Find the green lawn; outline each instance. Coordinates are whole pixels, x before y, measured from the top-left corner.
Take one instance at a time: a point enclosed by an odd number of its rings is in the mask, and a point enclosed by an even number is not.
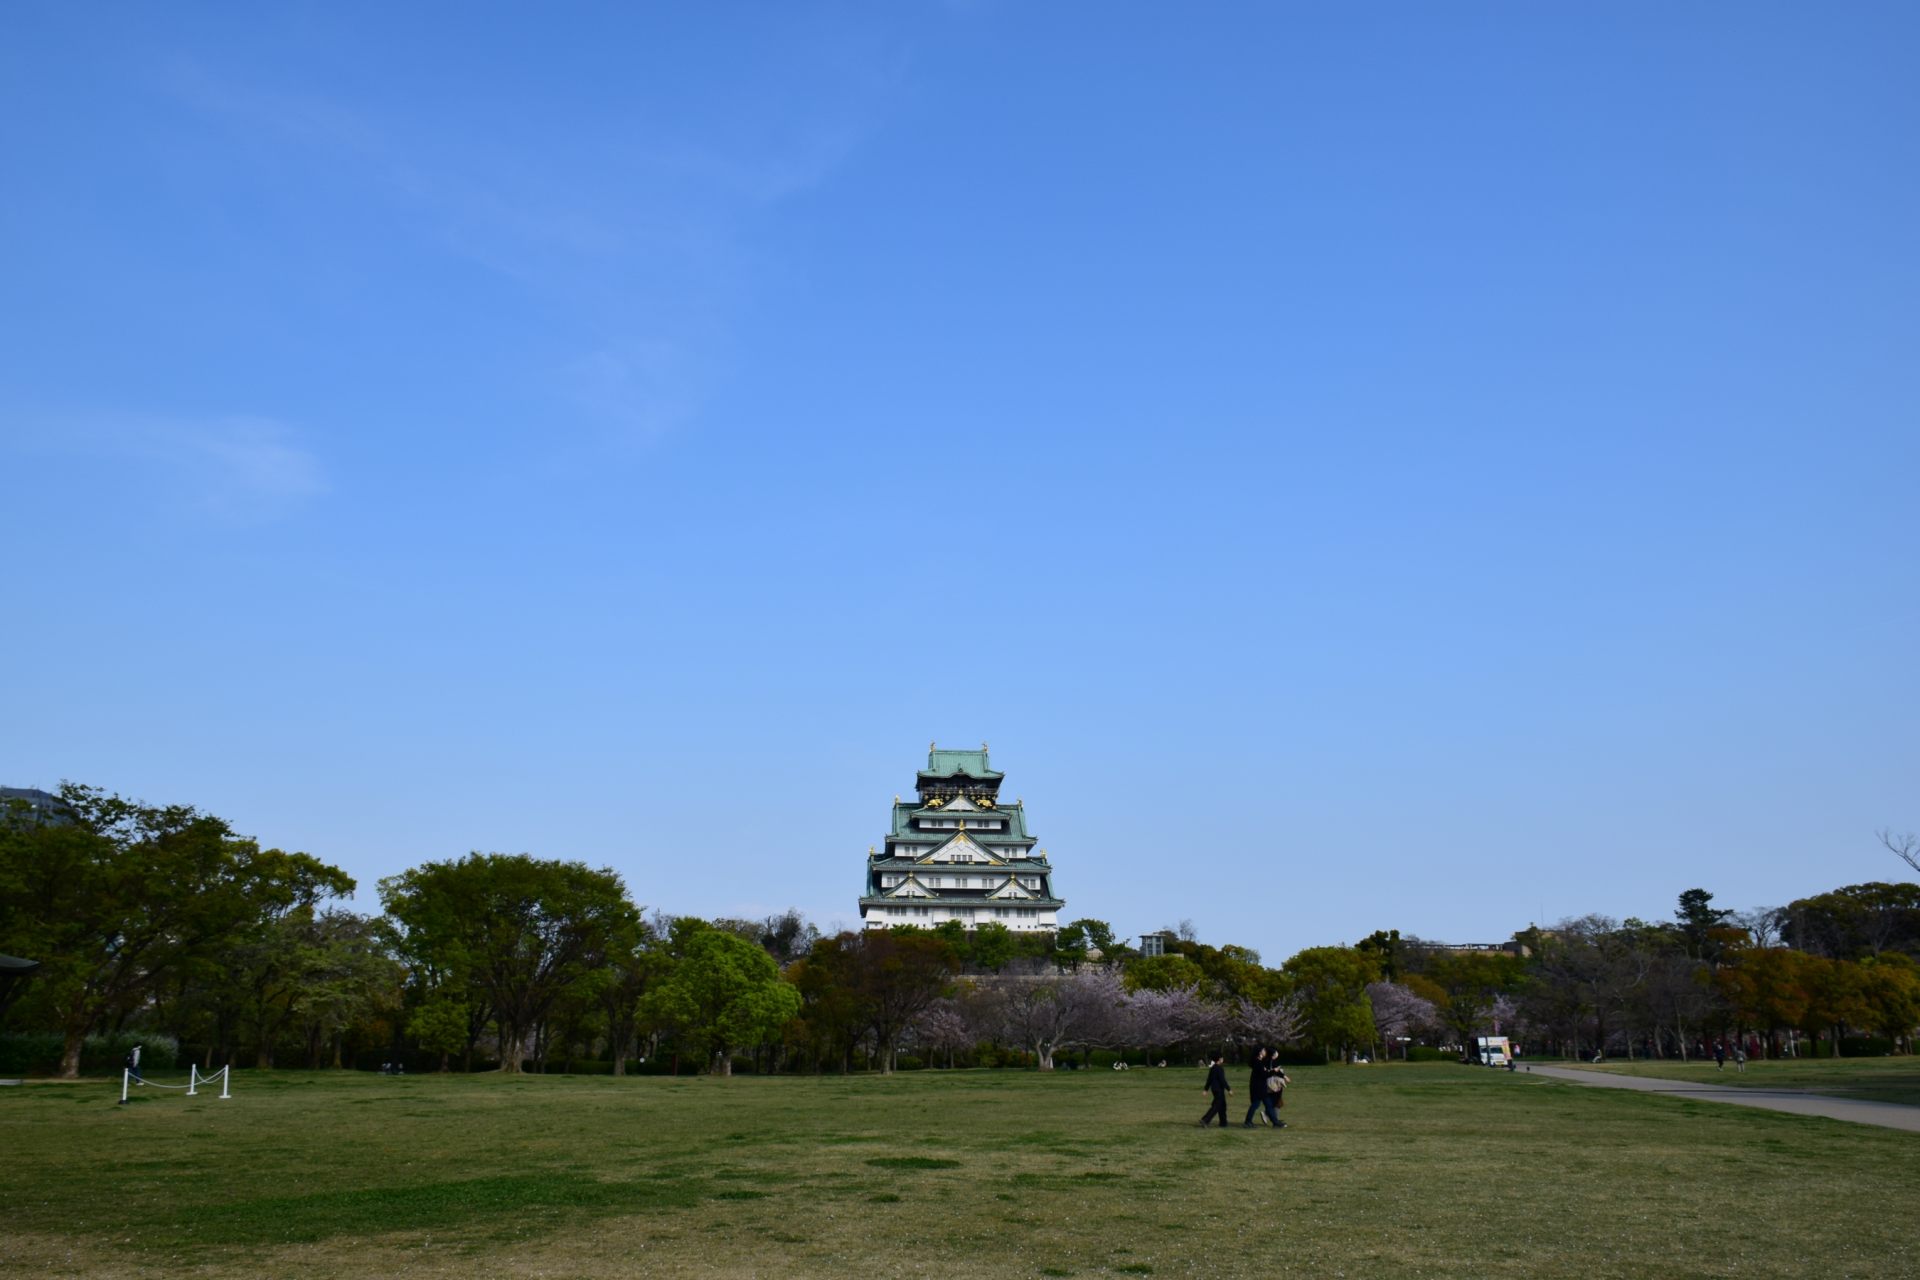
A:
[[[13,1275],[325,1276],[1070,1275],[1911,1276],[1920,1272],[1920,1139],[1911,1134],[1443,1064],[1300,1069],[1283,1131],[1199,1131],[1200,1074],[1189,1070],[1073,1073],[917,1072],[889,1078],[686,1079],[387,1077],[333,1073],[237,1073],[231,1101],[149,1092],[120,1109],[115,1080],[0,1089],[0,1151],[6,1154],[0,1268]]]
[[[1741,1073],[1730,1060],[1722,1071],[1711,1061],[1683,1063],[1668,1061],[1609,1061],[1590,1069],[1729,1087],[1793,1090],[1846,1098],[1920,1105],[1920,1059],[1910,1055],[1893,1057],[1751,1061]]]

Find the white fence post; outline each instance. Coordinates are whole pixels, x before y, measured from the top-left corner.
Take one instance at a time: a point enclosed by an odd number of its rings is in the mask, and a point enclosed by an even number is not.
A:
[[[222,1086],[222,1090],[219,1096],[223,1100],[229,1098],[230,1068],[230,1064],[223,1067],[221,1072]]]
[[[129,1079],[131,1074],[130,1069],[123,1068],[123,1073],[122,1096],[120,1100],[120,1105],[126,1105],[128,1098]]]
[[[186,1091],[186,1096],[190,1097],[197,1096],[196,1088],[197,1084],[197,1068],[195,1064],[190,1063],[190,1078],[189,1085]]]

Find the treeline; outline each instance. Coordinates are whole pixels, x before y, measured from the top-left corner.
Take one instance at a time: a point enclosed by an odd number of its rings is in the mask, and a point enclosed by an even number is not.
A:
[[[1768,1056],[1911,1052],[1920,1004],[1920,883],[1870,883],[1844,887],[1780,907],[1738,913],[1713,907],[1711,893],[1695,888],[1680,895],[1673,921],[1659,922],[1589,916],[1517,935],[1528,953],[1518,982],[1503,992],[1500,1010],[1528,1040],[1575,1057],[1598,1051],[1615,1055],[1688,1058],[1722,1045]]]
[[[1857,885],[1771,911],[1732,915],[1690,889],[1670,923],[1589,917],[1520,933],[1503,949],[1456,949],[1383,930],[1353,946],[1311,947],[1270,968],[1252,948],[1201,943],[1188,927],[1161,935],[1162,955],[1139,956],[1091,918],[1047,934],[946,926],[825,936],[793,911],[754,921],[645,913],[613,871],[523,855],[480,854],[416,867],[378,884],[383,913],[369,917],[338,905],[356,887],[350,877],[310,855],[261,848],[219,819],[186,807],[155,808],[70,784],[53,803],[10,802],[0,814],[0,953],[40,962],[29,982],[0,983],[1,1060],[45,1053],[44,1067],[71,1076],[136,1035],[206,1065],[593,1071],[841,1071],[921,1065],[1086,1065],[1095,1053],[1154,1062],[1221,1045],[1270,1044],[1318,1057],[1466,1052],[1479,1034],[1513,1035],[1536,1054],[1639,1053],[1686,1056],[1733,1037],[1771,1053],[1882,1047],[1907,1052],[1920,1011],[1920,885]]]

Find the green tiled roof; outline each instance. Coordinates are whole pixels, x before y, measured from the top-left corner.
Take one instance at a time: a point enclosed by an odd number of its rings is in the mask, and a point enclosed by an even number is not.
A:
[[[1028,837],[1023,806],[1015,803],[978,811],[978,819],[969,815],[968,835],[986,840],[1016,838],[1024,839]],[[917,831],[910,825],[913,816],[939,817],[944,810],[929,808],[903,801],[894,805],[891,836],[920,835],[942,836],[952,834],[951,831]],[[970,824],[975,821],[994,817],[1005,819],[1007,826],[1004,831],[998,832],[977,830]]]
[[[999,899],[970,898],[966,899],[902,897],[864,895],[857,900],[860,906],[888,906],[892,907],[911,906],[946,907],[964,906],[969,907],[1006,908],[1013,907],[1044,910],[1058,910],[1064,907],[1064,900],[1053,898]]]
[[[1021,874],[1053,874],[1051,863],[1031,858],[1006,858],[992,864],[978,863],[938,863],[922,861],[920,857],[874,858],[868,865],[877,870],[895,871],[912,868],[926,869],[931,873],[963,873],[969,871],[1015,872]]]
[[[882,881],[887,875],[900,875],[929,891],[931,897],[913,901],[980,901],[1005,888],[1014,881],[1032,879],[1038,882],[1036,887],[1020,885],[1029,892],[1038,892],[1050,897],[1052,889],[1052,869],[1042,864],[1017,864],[988,869],[973,867],[974,872],[986,870],[988,876],[1001,877],[996,883],[965,887],[932,884],[933,877],[955,873],[952,867],[894,862],[870,863],[867,878],[867,896],[875,896],[899,886],[883,886]],[[1022,901],[1017,898],[998,901]]]
[[[923,779],[944,779],[962,775],[983,780],[999,780],[1005,775],[990,769],[986,748],[978,750],[950,750],[934,748],[930,750],[928,767],[917,775]]]
[[[939,837],[935,843],[916,842],[916,858],[928,856],[965,836],[968,842],[988,853],[1003,857],[1013,856],[1010,851],[992,847],[996,842],[981,834],[970,830],[965,832],[926,833]],[[1010,843],[1002,838],[1000,844]]]

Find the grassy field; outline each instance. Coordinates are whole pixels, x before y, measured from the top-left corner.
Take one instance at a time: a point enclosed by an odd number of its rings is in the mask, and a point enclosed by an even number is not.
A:
[[[1741,1073],[1730,1060],[1724,1070],[1717,1070],[1712,1061],[1683,1063],[1667,1061],[1610,1061],[1588,1069],[1730,1087],[1793,1090],[1846,1098],[1920,1105],[1920,1059],[1911,1056],[1846,1059],[1751,1061]]]
[[[1920,1141],[1910,1134],[1442,1064],[1301,1069],[1282,1131],[1199,1131],[1199,1073],[1172,1069],[1112,1073],[916,1072],[889,1078],[666,1079],[442,1077],[240,1072],[230,1101],[151,1092],[117,1108],[117,1082],[36,1083],[0,1091],[0,1150],[6,1153],[0,1265],[10,1275],[331,1276],[1070,1275],[1909,1276],[1920,1274]]]

